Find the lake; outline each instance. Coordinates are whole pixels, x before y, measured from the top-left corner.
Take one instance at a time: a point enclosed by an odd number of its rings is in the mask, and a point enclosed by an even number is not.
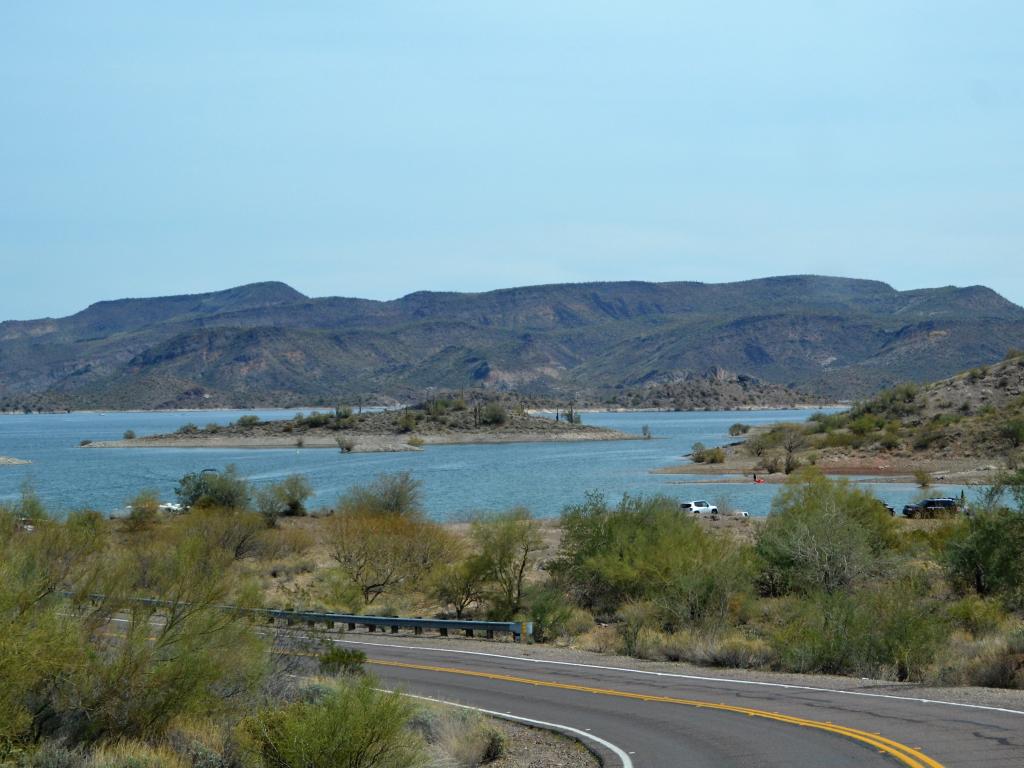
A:
[[[82,449],[79,441],[120,439],[125,430],[132,429],[139,436],[169,432],[188,422],[226,424],[249,412],[266,419],[289,417],[294,411],[259,410],[251,411],[222,410],[189,412],[132,412],[0,415],[0,454],[34,462],[28,465],[0,466],[0,500],[14,500],[28,482],[56,514],[87,507],[107,513],[120,509],[141,489],[153,488],[167,501],[173,501],[175,482],[187,472],[236,464],[241,474],[258,484],[271,483],[293,473],[306,474],[315,490],[315,505],[331,505],[351,485],[369,482],[378,473],[408,471],[422,483],[427,513],[439,520],[461,519],[473,513],[524,505],[543,517],[556,516],[565,505],[581,501],[587,491],[598,491],[615,500],[623,494],[663,493],[678,498],[726,502],[753,515],[766,515],[778,487],[744,482],[709,482],[704,477],[651,474],[650,469],[678,464],[697,440],[711,446],[729,443],[728,426],[738,421],[753,424],[805,419],[813,410],[720,412],[583,413],[584,422],[640,435],[643,425],[649,425],[655,439],[643,441],[431,446],[420,452],[347,454],[331,449]],[[898,508],[921,495],[913,484],[869,484],[878,496]],[[935,486],[928,495],[959,495],[961,486]]]

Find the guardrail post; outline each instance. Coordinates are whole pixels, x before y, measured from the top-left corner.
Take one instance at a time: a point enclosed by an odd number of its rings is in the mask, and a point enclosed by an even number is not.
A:
[[[348,627],[349,631],[355,631],[356,629],[356,623],[352,622],[348,622]]]
[[[486,638],[489,639],[494,639],[494,630],[490,629],[489,629],[487,630],[486,631]]]
[[[439,630],[441,636],[446,637],[448,636],[448,628],[446,627],[441,627]]]
[[[286,618],[286,625],[289,626],[293,626],[294,624],[294,619],[290,618]]]
[[[468,637],[474,637],[474,630],[472,629],[466,629],[465,632],[465,636]]]
[[[376,631],[376,626],[373,624],[368,624],[367,626],[368,632],[373,633]]]
[[[414,628],[414,634],[417,635],[422,635],[423,631],[422,632],[422,627],[418,626],[417,626],[415,627]]]
[[[399,629],[400,628],[396,625],[392,625],[390,628],[392,634],[397,633],[398,633]]]
[[[329,630],[333,630],[335,627],[335,622],[332,620],[330,620],[326,622],[326,628]]]

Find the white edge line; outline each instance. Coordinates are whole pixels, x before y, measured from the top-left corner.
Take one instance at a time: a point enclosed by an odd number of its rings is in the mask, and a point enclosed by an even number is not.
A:
[[[570,733],[582,739],[593,741],[609,750],[619,758],[623,768],[633,768],[633,762],[625,751],[608,741],[585,731],[568,726],[471,706],[431,697],[399,692],[401,696],[476,711],[494,717],[525,723],[559,732]]]
[[[619,667],[506,655],[486,652],[412,645],[361,641],[341,639],[333,639],[332,642],[356,645],[407,649],[495,658],[532,663],[592,669],[642,675],[700,681],[807,691],[920,703],[996,712],[1024,716],[1024,710],[992,706],[906,696],[791,684],[726,678],[624,668]],[[114,618],[113,621],[127,622],[126,620]]]
[[[741,685],[757,686],[828,693],[903,701],[925,704],[932,704],[1005,713],[1024,716],[1024,711],[1008,708],[897,695],[856,691],[801,685],[683,674],[572,662],[505,655],[485,652],[411,645],[371,642],[340,639],[333,639],[334,643],[395,648],[486,657],[541,664],[593,669],[642,675]]]

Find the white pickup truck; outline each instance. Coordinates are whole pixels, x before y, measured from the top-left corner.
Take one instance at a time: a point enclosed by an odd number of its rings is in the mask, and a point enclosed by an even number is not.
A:
[[[707,515],[717,515],[719,511],[717,506],[703,500],[680,502],[680,509],[684,512],[689,512],[696,515],[704,514]]]

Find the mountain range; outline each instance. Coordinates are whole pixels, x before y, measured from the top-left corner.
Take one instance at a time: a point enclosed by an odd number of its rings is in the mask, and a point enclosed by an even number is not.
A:
[[[882,282],[817,276],[785,276],[722,284],[621,282],[544,285],[474,293],[418,292],[390,301],[334,297],[310,298],[280,282],[257,283],[208,294],[102,301],[66,318],[0,322],[0,408],[145,408],[333,403],[358,398],[407,399],[421,396],[428,388],[514,390],[533,395],[611,399],[622,393],[706,375],[708,381],[754,381],[833,399],[861,398],[901,381],[930,381],[1001,359],[1010,347],[1024,347],[1024,310],[982,285],[899,291]]]

